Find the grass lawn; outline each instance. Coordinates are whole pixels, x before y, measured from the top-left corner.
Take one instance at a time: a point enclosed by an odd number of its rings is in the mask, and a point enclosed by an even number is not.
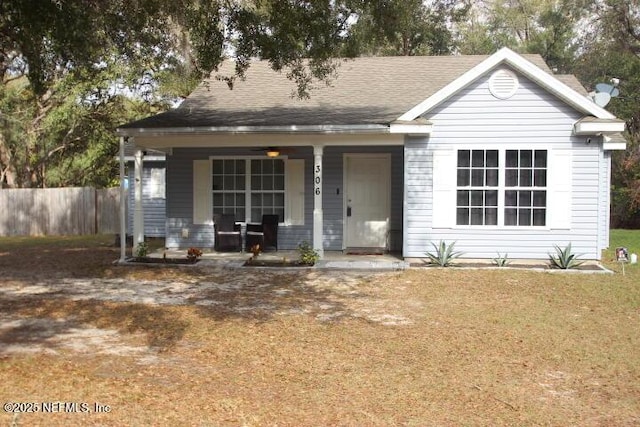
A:
[[[209,425],[284,426],[349,425],[383,426],[466,425],[534,425],[625,426],[640,425],[640,266],[627,264],[624,272],[613,260],[613,249],[620,245],[640,254],[640,231],[614,230],[602,262],[616,274],[571,274],[505,270],[420,269],[383,274],[302,272],[270,273],[240,270],[125,268],[110,265],[119,256],[111,237],[50,239],[0,238],[0,402],[38,403],[39,412],[15,414],[0,411],[0,425]],[[43,413],[42,402],[86,403],[90,412],[66,412],[64,405],[54,413]],[[97,297],[87,297],[91,282],[104,291]],[[109,412],[96,413],[94,404],[109,405]]]

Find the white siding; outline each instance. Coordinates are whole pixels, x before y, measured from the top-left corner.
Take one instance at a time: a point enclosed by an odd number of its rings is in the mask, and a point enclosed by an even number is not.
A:
[[[599,181],[600,185],[599,196],[599,250],[603,250],[609,247],[610,212],[611,172],[611,151],[604,151],[600,159],[600,174]]]
[[[520,87],[512,98],[501,100],[494,97],[489,93],[487,74],[424,116],[435,124],[433,132],[429,138],[408,138],[405,147],[405,243],[403,253],[404,257],[421,257],[432,248],[429,242],[456,241],[457,249],[464,252],[466,258],[494,258],[496,254],[508,252],[510,258],[531,258],[546,259],[555,245],[563,246],[571,242],[574,251],[590,259],[600,259],[602,227],[607,221],[601,217],[605,202],[597,196],[603,189],[603,153],[597,144],[586,144],[585,138],[571,136],[573,123],[583,116],[524,77],[519,74]],[[437,228],[433,226],[434,210],[441,207],[433,205],[432,178],[434,153],[457,148],[518,148],[554,150],[558,152],[570,150],[571,185],[568,189],[570,214],[566,229],[554,229],[550,227],[534,228],[469,227]]]

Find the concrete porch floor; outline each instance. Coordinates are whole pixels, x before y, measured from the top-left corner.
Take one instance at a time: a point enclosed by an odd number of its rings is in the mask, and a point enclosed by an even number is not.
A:
[[[409,268],[409,263],[403,260],[399,253],[387,253],[379,255],[356,255],[346,254],[341,251],[325,251],[323,258],[317,262],[313,268],[343,269],[384,270],[401,270]],[[251,252],[219,252],[211,250],[203,249],[203,254],[198,264],[216,266],[240,266],[251,257]],[[285,258],[290,261],[299,259],[299,253],[295,250],[282,250],[273,252],[264,252],[259,255],[260,260],[281,260]],[[187,249],[165,249],[161,248],[151,252],[148,256],[154,258],[161,258],[165,256],[169,258],[186,258]]]

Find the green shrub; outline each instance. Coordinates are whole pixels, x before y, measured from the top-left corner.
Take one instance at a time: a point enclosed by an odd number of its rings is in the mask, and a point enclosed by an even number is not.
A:
[[[141,242],[137,244],[135,255],[138,258],[143,258],[147,256],[149,252],[149,248],[147,243],[145,242]]]
[[[309,243],[304,241],[298,245],[299,259],[299,263],[312,266],[319,260],[320,256],[317,251],[313,249]]]
[[[585,261],[579,261],[578,258],[579,255],[573,254],[571,248],[571,243],[570,243],[562,250],[558,245],[554,245],[556,251],[556,255],[549,254],[550,263],[552,267],[556,268],[565,269],[570,269],[575,268],[582,264]]]
[[[508,265],[511,261],[508,258],[508,253],[506,253],[503,257],[498,251],[497,255],[499,256],[493,258],[493,262],[496,266],[500,267],[504,267]]]
[[[455,241],[448,246],[445,241],[440,241],[439,246],[432,242],[431,243],[435,250],[435,252],[427,252],[425,253],[432,263],[436,264],[442,267],[447,267],[451,265],[452,261],[462,255],[464,253],[454,251]]]

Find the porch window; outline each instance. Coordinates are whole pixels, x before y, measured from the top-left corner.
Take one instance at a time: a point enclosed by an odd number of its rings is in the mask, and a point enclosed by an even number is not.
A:
[[[235,214],[237,221],[245,222],[246,213],[246,164],[245,160],[228,159],[222,160],[213,160],[212,170],[213,176],[213,214]]]
[[[237,222],[260,222],[263,214],[278,214],[281,222],[285,219],[285,168],[283,159],[213,159],[212,164],[212,173],[213,213],[234,213]]]
[[[280,159],[257,159],[251,161],[251,222],[260,222],[263,214],[278,214],[280,222],[284,221],[285,190],[285,182],[284,161]]]

